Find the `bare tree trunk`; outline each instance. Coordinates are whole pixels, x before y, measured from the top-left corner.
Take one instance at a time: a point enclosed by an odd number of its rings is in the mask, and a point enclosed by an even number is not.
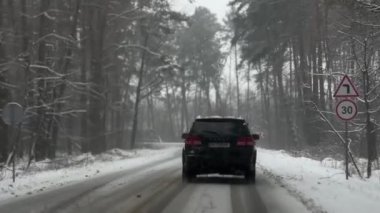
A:
[[[325,110],[326,109],[325,98],[325,94],[323,68],[323,50],[322,46],[323,38],[322,40],[323,35],[323,31],[324,27],[323,26],[324,22],[322,20],[322,16],[320,6],[320,1],[314,1],[315,3],[316,23],[316,33],[315,33],[317,37],[316,41],[316,45],[317,69],[316,69],[318,74],[319,74],[318,78],[319,86],[318,84],[319,90],[319,100],[318,104],[320,105],[321,109]]]
[[[246,77],[247,82],[246,99],[246,118],[249,122],[251,121],[250,104],[250,78],[251,70],[251,66],[248,61],[248,68],[246,76],[247,78]]]
[[[9,149],[8,136],[8,129],[7,127],[3,122],[1,118],[0,123],[0,139],[1,137],[0,146],[0,163],[6,162],[8,154]],[[3,105],[3,103],[0,103],[0,107],[4,106]],[[1,99],[0,101],[2,101]]]
[[[228,87],[228,95],[227,106],[230,106],[231,108],[229,111],[232,113],[233,112],[233,108],[232,106],[234,105],[232,104],[233,98],[232,100],[233,95],[231,94],[233,94],[232,87],[232,69],[233,71],[232,67],[233,65],[232,56],[230,55],[229,57],[230,61],[229,70]]]
[[[167,133],[169,138],[173,137],[174,133],[173,115],[173,111],[172,102],[173,100],[170,93],[168,85],[166,83],[165,87],[166,97],[166,102],[167,118],[169,123],[169,127]]]
[[[363,81],[364,100],[365,104],[366,127],[367,150],[368,159],[367,166],[367,177],[370,178],[372,174],[372,162],[377,159],[376,135],[376,132],[374,123],[371,119],[369,96],[370,91],[369,70],[369,64],[370,56],[368,56],[369,48],[367,39],[365,39],[363,43],[363,62],[363,66],[364,70],[362,71]]]
[[[312,52],[310,58],[311,56],[312,64],[312,76],[311,74],[312,82],[312,98],[313,102],[317,104],[319,107],[319,82],[318,69],[317,56],[316,52],[317,50],[315,46],[316,41],[310,41],[314,44],[311,45],[311,50]]]
[[[293,51],[294,51],[292,45],[290,45],[289,50],[289,74],[288,91],[287,89],[290,99],[293,100],[296,98],[295,95],[296,92],[295,87],[295,70],[293,60],[296,60],[292,57],[294,56]]]
[[[193,112],[195,116],[202,115],[204,112],[203,113],[202,97],[202,93],[201,89],[200,89],[198,84],[196,84],[195,90],[194,105],[193,110],[194,108]]]
[[[320,49],[324,49],[324,53],[326,66],[326,72],[331,75],[327,76],[327,102],[325,99],[325,110],[327,106],[331,111],[333,108],[333,101],[332,80],[333,76],[331,74],[333,69],[334,69],[333,64],[333,56],[332,52],[330,48],[330,42],[328,34],[328,26],[329,8],[327,4],[324,4],[323,13],[324,14],[323,21],[324,21],[323,26],[323,30],[321,42],[323,43],[323,45]]]
[[[81,69],[80,78],[81,82],[87,82],[89,78],[89,73],[91,65],[91,42],[88,36],[91,33],[88,24],[91,18],[90,15],[90,10],[88,9],[88,5],[83,4],[82,9],[82,27],[83,31],[81,35],[82,40],[81,43]],[[86,112],[81,114],[81,129],[80,133],[81,139],[81,152],[84,153],[90,152],[89,130],[88,127],[89,127],[88,122],[89,110],[88,112],[89,104],[88,106],[89,95],[83,92],[80,96],[80,102],[82,107],[87,110]],[[89,90],[88,88],[85,89]]]
[[[149,95],[147,98],[147,102],[148,108],[147,106],[148,112],[148,128],[152,130],[155,130],[156,129],[155,124],[155,114],[154,110],[155,108],[154,103],[154,99],[152,95]]]
[[[300,103],[304,111],[304,115],[302,118],[302,126],[304,134],[308,143],[312,144],[316,144],[318,140],[316,136],[315,128],[313,127],[312,122],[315,118],[315,113],[310,106],[306,104],[306,102],[312,100],[313,96],[311,88],[311,77],[309,72],[311,67],[308,65],[307,56],[305,52],[306,51],[304,38],[301,33],[299,36],[299,46],[300,68],[299,70],[302,77],[301,83],[302,91],[302,102]]]
[[[208,78],[206,81],[206,92],[205,90],[206,95],[207,107],[207,111],[208,115],[211,115],[212,113],[212,109],[210,95],[210,82]]]
[[[185,82],[184,77],[182,76],[181,93],[182,97],[181,102],[182,100],[182,115],[181,117],[183,121],[182,127],[181,131],[186,131],[188,129],[189,121],[189,117],[187,103],[187,94]]]
[[[238,61],[237,49],[237,45],[235,45],[234,49],[235,53],[234,51],[235,61],[235,69],[236,85],[236,94],[237,96],[236,95],[237,104],[236,102],[237,106],[237,116],[239,116],[241,112],[240,94],[239,76]]]
[[[125,99],[125,102],[123,103],[121,115],[122,117],[120,129],[122,130],[121,134],[120,139],[121,140],[117,141],[117,147],[125,149],[128,148],[128,142],[124,139],[127,138],[128,134],[129,133],[127,128],[129,119],[128,106],[129,95],[131,75],[130,73],[126,73],[126,77],[125,75],[126,80],[124,84],[123,85],[125,89],[124,94],[126,96],[122,97]]]
[[[105,110],[106,102],[105,85],[106,77],[103,72],[103,57],[104,37],[106,26],[106,20],[108,1],[99,0],[98,3],[99,7],[95,7],[89,4],[90,21],[89,25],[90,27],[90,32],[89,37],[91,46],[89,47],[91,51],[90,80],[94,85],[93,90],[97,92],[97,97],[92,96],[89,100],[89,106],[88,117],[89,121],[88,126],[89,133],[93,135],[91,139],[91,144],[90,149],[92,153],[97,154],[106,150],[105,131],[105,118],[106,114]]]
[[[215,80],[213,83],[215,91],[215,113],[219,115],[223,115],[225,114],[224,109],[225,111],[222,99],[220,92],[220,85],[219,81]]]
[[[326,67],[326,71],[327,71],[329,75],[327,77],[327,95],[328,101],[327,101],[329,109],[332,110],[333,108],[333,94],[332,87],[333,81],[332,70],[334,69],[333,65],[333,61],[328,38],[325,38],[325,53]]]
[[[280,100],[278,76],[276,72],[278,71],[276,65],[277,55],[271,55],[270,58],[271,73],[273,78],[273,87],[272,91],[273,103],[273,111],[274,116],[272,118],[272,122],[273,128],[272,132],[273,142],[274,148],[283,148],[282,144],[283,144],[284,141],[282,139],[283,136],[281,134],[282,128],[280,128],[280,127],[282,123],[282,117],[280,112],[280,108],[279,103],[280,105]]]
[[[0,139],[1,137],[0,146],[0,163],[6,161],[8,154],[8,145],[9,147],[8,140],[8,133],[7,135],[8,130],[7,126],[3,123],[2,119],[0,119]],[[7,101],[9,95],[7,89],[0,87],[0,108],[2,109],[5,105]],[[6,60],[5,52],[5,48],[3,42],[0,42],[0,64],[3,64]],[[5,12],[3,4],[3,0],[0,0],[0,28],[4,27],[3,26],[3,14],[5,14]],[[0,82],[5,82],[5,78],[1,72],[3,70],[0,70]]]
[[[50,124],[50,128],[52,132],[52,138],[51,143],[49,147],[49,158],[51,159],[55,158],[56,151],[58,142],[59,124],[61,121],[61,116],[54,116]],[[64,58],[63,63],[61,68],[61,74],[66,75],[68,72],[69,67],[71,63],[71,59],[73,54],[72,48],[70,45],[66,45],[66,46],[61,57]],[[76,38],[78,21],[80,6],[81,2],[82,1],[78,0],[74,7],[72,24],[70,30],[70,34],[72,38]],[[58,86],[54,86],[53,93],[54,93],[53,100],[63,97],[66,89],[66,85],[67,84],[63,83]],[[55,108],[55,112],[61,112],[64,106],[65,105],[59,102]]]
[[[271,101],[269,89],[270,82],[269,81],[269,75],[270,77],[269,68],[270,70],[269,65],[266,65],[265,72],[265,95],[265,113],[267,128],[266,128],[268,132],[267,137],[268,135],[268,145],[271,149],[274,145],[272,121],[271,105]]]
[[[141,49],[142,53],[140,68],[138,78],[138,84],[136,90],[136,95],[134,107],[134,113],[132,123],[133,121],[132,128],[132,129],[130,141],[130,147],[128,147],[132,149],[135,148],[136,138],[138,123],[138,116],[140,100],[141,93],[141,89],[143,80],[145,65],[146,55],[146,51]],[[144,47],[147,47],[148,43],[149,36],[150,35],[146,34],[144,40]]]
[[[48,153],[49,142],[47,124],[46,108],[41,107],[37,110],[38,118],[38,123],[36,131],[37,133],[36,144],[35,148],[36,160],[41,160],[47,157]],[[42,107],[46,101],[46,84],[47,84],[44,80],[40,79],[37,83],[38,98],[37,104]],[[46,51],[46,43],[43,38],[39,43],[38,50],[38,62],[41,66],[45,63]],[[43,15],[41,15],[39,21],[39,38],[42,38],[47,32],[48,26],[48,22],[47,18]],[[45,13],[48,9],[50,4],[49,0],[41,0],[40,7],[40,12],[41,14]],[[42,68],[40,72],[43,72]]]

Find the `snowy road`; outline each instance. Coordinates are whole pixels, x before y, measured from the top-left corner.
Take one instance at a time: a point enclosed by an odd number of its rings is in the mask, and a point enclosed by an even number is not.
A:
[[[266,178],[259,169],[256,184],[247,185],[241,177],[222,177],[218,176],[206,177],[202,176],[192,183],[183,183],[181,177],[181,166],[180,155],[161,160],[157,162],[144,165],[140,167],[110,174],[58,189],[23,198],[13,199],[0,203],[0,212],[10,212],[14,213],[21,212],[85,212],[131,212],[200,213],[227,213],[231,212],[242,213],[248,212],[269,213],[295,213],[309,212],[304,206],[284,189]]]

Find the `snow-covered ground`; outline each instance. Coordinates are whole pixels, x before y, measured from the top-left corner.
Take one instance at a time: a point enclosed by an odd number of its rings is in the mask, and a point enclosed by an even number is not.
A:
[[[0,201],[15,197],[34,194],[47,190],[52,190],[66,185],[76,183],[91,178],[111,173],[117,172],[121,170],[128,170],[140,167],[147,164],[158,161],[167,157],[177,155],[180,150],[180,146],[175,146],[167,145],[159,148],[149,149],[140,149],[129,151],[114,149],[102,154],[95,156],[88,154],[84,154],[71,158],[65,160],[52,162],[48,161],[44,161],[32,164],[30,168],[27,172],[21,169],[17,170],[18,176],[13,184],[11,171],[2,171],[0,174]],[[26,165],[26,163],[20,163],[19,166],[21,167]]]
[[[355,175],[347,180],[345,178],[343,162],[332,160],[334,159],[326,159],[322,161],[318,161],[302,157],[296,158],[288,154],[284,151],[275,151],[260,149],[258,151],[258,166],[263,171],[265,176],[272,178],[278,184],[285,188],[294,196],[301,200],[312,212],[345,213],[368,213],[380,211],[380,170],[375,170],[372,179],[361,179]]]

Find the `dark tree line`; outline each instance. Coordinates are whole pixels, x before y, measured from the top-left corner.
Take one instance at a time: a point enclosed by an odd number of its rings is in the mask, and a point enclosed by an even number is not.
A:
[[[54,158],[59,148],[71,151],[75,148],[85,152],[99,153],[111,147],[127,147],[130,142],[127,138],[131,131],[130,126],[133,110],[131,110],[136,87],[130,80],[142,77],[137,74],[146,67],[165,65],[172,62],[163,60],[164,51],[157,51],[155,63],[143,59],[152,58],[150,49],[154,42],[164,42],[163,34],[171,34],[170,22],[183,21],[182,15],[172,11],[167,1],[101,1],[79,0],[55,1],[51,0],[31,1],[4,1],[0,2],[0,23],[1,41],[0,45],[1,93],[1,108],[6,102],[17,101],[25,107],[26,118],[23,124],[23,139],[19,147],[20,155],[27,154],[36,159]],[[1,123],[1,158],[4,162],[9,151],[10,144],[7,127]],[[155,32],[144,32],[152,26],[156,26]],[[144,34],[151,36],[149,43],[144,41]]]
[[[261,107],[260,113],[261,119],[260,123],[266,133],[267,145],[273,148],[300,149],[309,146],[331,148],[331,129],[320,116],[321,111],[343,134],[344,124],[335,117],[335,102],[333,94],[338,82],[344,74],[348,74],[354,81],[359,89],[361,95],[358,101],[360,111],[355,120],[349,123],[350,135],[353,140],[351,146],[358,155],[368,157],[368,176],[371,175],[371,162],[378,158],[377,152],[379,121],[379,109],[380,101],[378,97],[379,92],[380,44],[380,1],[350,0],[345,1],[333,0],[291,0],[287,1],[247,0],[236,0],[231,1],[234,30],[233,44],[240,47],[242,61],[246,61],[257,70],[255,76]]]
[[[9,134],[15,129],[7,126],[0,120],[0,164],[5,162],[12,153],[12,146],[17,144],[17,157],[27,157],[29,161],[55,157],[59,154],[66,153],[90,152],[96,154],[112,148],[136,148],[141,141],[158,140],[174,141],[188,126],[192,119],[198,114],[215,113],[223,109],[218,103],[222,102],[220,85],[224,55],[221,50],[219,35],[221,28],[213,14],[205,8],[199,8],[189,17],[172,10],[168,0],[132,0],[128,1],[114,0],[0,0],[0,109],[7,103],[14,101],[19,103],[25,108],[25,118],[22,124],[20,140],[16,143]]]

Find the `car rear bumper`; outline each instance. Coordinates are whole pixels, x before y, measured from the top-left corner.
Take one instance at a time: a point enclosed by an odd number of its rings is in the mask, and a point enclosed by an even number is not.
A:
[[[252,164],[255,165],[256,157],[256,150],[249,150],[231,152],[210,152],[212,153],[204,152],[196,152],[192,150],[184,150],[183,159],[185,166],[190,170],[198,174],[207,173],[235,174],[244,172],[248,170],[252,167]]]

